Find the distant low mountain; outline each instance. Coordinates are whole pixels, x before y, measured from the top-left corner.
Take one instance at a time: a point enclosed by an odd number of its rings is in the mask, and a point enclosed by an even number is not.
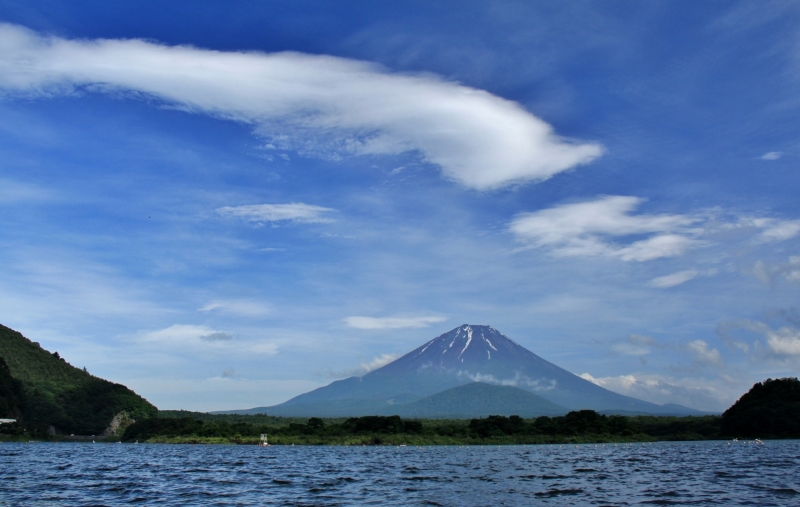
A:
[[[467,384],[479,383],[516,388],[541,398],[562,409],[571,410],[590,409],[607,413],[633,413],[667,415],[700,415],[699,411],[677,405],[663,406],[614,393],[581,378],[541,358],[489,326],[477,325],[462,325],[433,339],[398,359],[361,377],[352,377],[335,382],[275,406],[233,411],[226,413],[267,413],[271,415],[308,417],[312,416],[327,417],[358,416],[392,413],[400,414],[406,409],[415,411],[415,417],[439,417],[443,410],[432,401],[421,400]],[[463,400],[469,391],[458,391],[437,399],[441,403],[449,403],[454,397]],[[552,414],[552,406],[539,405],[542,411],[530,410],[530,416]],[[487,404],[470,416],[497,414]],[[507,390],[502,396],[516,397],[520,404],[515,414],[519,415],[525,408],[521,395],[509,395]],[[476,395],[482,387],[471,387]],[[513,406],[510,401],[504,408]]]
[[[40,433],[46,433],[50,427],[62,433],[84,435],[101,435],[119,413],[133,419],[157,416],[157,408],[126,387],[94,376],[69,364],[55,352],[51,353],[18,332],[0,325],[0,400],[0,408],[13,418],[20,418],[28,429]]]

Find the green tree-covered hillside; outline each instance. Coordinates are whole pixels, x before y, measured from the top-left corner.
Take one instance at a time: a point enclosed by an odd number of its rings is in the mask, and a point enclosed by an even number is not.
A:
[[[95,377],[85,371],[72,366],[59,356],[57,352],[50,353],[18,332],[0,325],[0,356],[4,361],[12,378],[21,384],[23,393],[21,408],[21,417],[26,427],[34,433],[45,433],[51,425],[61,433],[85,435],[101,434],[117,414],[123,412],[133,419],[156,417],[157,408],[124,386]],[[7,398],[4,391],[0,391],[0,409]]]
[[[0,418],[17,418],[21,417],[24,404],[24,396],[22,384],[19,380],[13,378],[6,362],[0,356]]]

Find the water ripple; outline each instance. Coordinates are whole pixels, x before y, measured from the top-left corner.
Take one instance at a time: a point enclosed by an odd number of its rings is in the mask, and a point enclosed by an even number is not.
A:
[[[617,445],[470,447],[284,447],[173,445],[119,445],[80,443],[0,443],[0,506],[112,506],[128,504],[176,506],[191,504],[222,506],[279,505],[304,506],[419,505],[445,506],[550,505],[798,505],[800,494],[800,441],[769,441],[761,446],[706,442]]]

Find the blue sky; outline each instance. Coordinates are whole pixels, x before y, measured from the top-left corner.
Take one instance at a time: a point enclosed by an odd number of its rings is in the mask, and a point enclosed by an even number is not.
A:
[[[274,404],[341,377],[363,373],[462,323],[491,325],[544,358],[615,391],[652,401],[721,411],[758,380],[797,374],[800,363],[800,176],[800,6],[787,2],[317,2],[48,2],[0,1],[0,264],[0,321],[91,372],[128,385],[163,409],[221,410]]]

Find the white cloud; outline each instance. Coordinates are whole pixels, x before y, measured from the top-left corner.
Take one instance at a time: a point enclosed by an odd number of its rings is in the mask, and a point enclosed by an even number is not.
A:
[[[772,354],[781,357],[800,357],[800,331],[786,327],[774,331],[770,330],[766,335],[767,344]]]
[[[234,300],[218,300],[212,301],[197,310],[201,312],[207,313],[212,312],[217,312],[234,315],[248,317],[255,317],[267,315],[271,312],[270,306],[266,303],[260,301],[244,299],[236,299]]]
[[[711,225],[717,228],[719,232],[729,232],[736,229],[756,232],[751,241],[755,244],[760,244],[784,241],[797,236],[800,232],[800,220],[788,220],[777,218],[761,216],[751,216],[743,215],[738,217],[734,220],[724,221],[715,220]]]
[[[699,272],[695,270],[686,270],[655,278],[650,281],[648,285],[658,288],[668,288],[680,285],[697,277]]]
[[[698,243],[696,240],[676,234],[664,234],[654,236],[645,240],[635,242],[626,247],[620,248],[612,254],[625,261],[646,261],[653,260],[658,258],[679,256]]]
[[[800,220],[791,220],[793,221],[765,219],[764,222],[764,226],[765,230],[756,239],[761,242],[774,242],[787,240],[800,234]]]
[[[776,275],[782,275],[789,283],[800,283],[800,256],[790,256],[787,262],[768,267],[767,264],[760,260],[756,262],[751,273],[764,283],[768,284],[772,284]]]
[[[695,340],[686,344],[686,348],[693,356],[697,363],[705,365],[710,365],[719,367],[723,365],[723,361],[719,351],[716,349],[711,349],[708,344],[708,343],[703,340]]]
[[[399,354],[382,354],[367,362],[362,362],[360,365],[363,372],[366,373],[374,370],[384,366],[390,363],[399,357]]]
[[[763,160],[767,160],[771,161],[773,160],[777,160],[781,158],[783,154],[783,152],[768,152],[766,153],[760,157]]]
[[[433,324],[446,321],[445,317],[438,316],[422,317],[390,317],[378,318],[359,316],[352,316],[344,319],[344,322],[350,327],[361,329],[389,329],[412,328],[423,328]]]
[[[635,374],[594,378],[590,373],[582,373],[580,377],[614,392],[658,404],[674,403],[704,411],[721,411],[728,407],[736,395],[736,388],[731,389],[724,380],[711,382],[707,380],[690,378],[678,379],[656,375]]]
[[[462,370],[457,373],[458,376],[467,378],[474,382],[479,382],[497,385],[517,387],[533,391],[549,391],[556,388],[557,384],[557,380],[543,378],[534,380],[517,372],[514,377],[502,379],[500,379],[491,374],[474,373]]]
[[[324,215],[335,210],[329,208],[301,203],[290,203],[288,204],[272,204],[246,205],[233,207],[227,206],[216,210],[221,216],[240,218],[252,222],[261,223],[266,222],[289,221],[304,223],[321,223],[333,221]]]
[[[601,255],[619,258],[626,261],[645,261],[663,257],[677,256],[700,243],[689,236],[692,232],[687,228],[699,219],[683,215],[632,215],[631,213],[643,200],[637,197],[625,196],[605,196],[595,200],[558,206],[535,212],[521,213],[512,220],[509,229],[520,241],[530,246],[548,248],[556,256],[594,256]],[[618,245],[607,238],[623,239],[641,235],[651,235],[645,239],[633,241],[626,245]]]
[[[160,99],[175,107],[254,125],[258,133],[268,138],[271,147],[297,149],[327,157],[366,154],[389,155],[416,150],[423,159],[440,167],[445,177],[471,188],[484,190],[543,179],[597,158],[604,150],[599,144],[574,142],[557,136],[550,126],[517,104],[485,92],[427,75],[407,75],[391,73],[373,64],[341,58],[285,52],[273,54],[213,51],[184,46],[170,47],[140,40],[67,40],[55,37],[44,37],[19,26],[0,24],[0,86],[13,93],[47,97],[82,90],[102,92],[129,91]]]
[[[723,341],[729,346],[740,350],[746,354],[750,353],[750,359],[754,361],[764,361],[800,365],[800,330],[793,327],[787,326],[775,329],[762,322],[749,320],[727,321],[719,324],[717,331]],[[756,335],[756,340],[748,340],[746,336],[734,336],[733,331],[742,330],[748,331]]]

